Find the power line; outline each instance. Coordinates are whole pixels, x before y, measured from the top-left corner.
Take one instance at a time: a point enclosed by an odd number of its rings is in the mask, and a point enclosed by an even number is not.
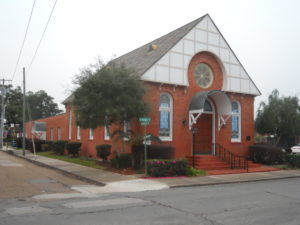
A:
[[[40,40],[36,49],[33,57],[27,71],[27,77],[28,75],[30,70],[33,63],[35,59],[40,46],[43,39],[48,26],[54,10],[57,2],[59,0],[55,0],[55,2],[53,6],[49,17],[46,25]]]
[[[27,25],[25,34],[23,40],[20,51],[19,52],[19,53],[16,65],[15,66],[13,74],[11,79],[13,80],[16,73],[19,62],[22,52],[24,46],[28,31],[31,20],[33,13],[36,1],[37,0],[34,0],[30,15]]]

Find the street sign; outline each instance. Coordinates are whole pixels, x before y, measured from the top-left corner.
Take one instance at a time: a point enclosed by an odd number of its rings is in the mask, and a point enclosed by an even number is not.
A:
[[[147,117],[143,117],[139,118],[139,120],[140,124],[146,126],[144,125],[149,125],[151,120],[151,118]]]
[[[144,160],[145,164],[145,177],[147,177],[147,150],[147,125],[149,125],[151,120],[151,118],[147,117],[143,117],[139,118],[139,121],[142,126],[144,126],[144,142],[143,142],[145,147],[144,150],[145,162]]]

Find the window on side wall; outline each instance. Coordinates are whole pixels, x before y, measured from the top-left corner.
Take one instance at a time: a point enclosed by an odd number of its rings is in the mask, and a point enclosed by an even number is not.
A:
[[[173,103],[171,95],[170,95],[167,93],[163,93],[160,95],[159,112],[159,136],[161,140],[171,141],[172,139],[172,119]]]
[[[80,140],[81,138],[81,130],[80,126],[77,126],[77,139]]]
[[[89,131],[89,139],[92,140],[94,139],[94,129],[90,128]]]
[[[130,121],[126,120],[124,120],[124,130],[123,130],[126,135],[126,136],[130,137],[130,133],[131,127]],[[125,141],[126,139],[126,141],[130,139],[128,138],[124,138]]]
[[[110,140],[109,127],[110,126],[105,125],[104,128],[104,140]]]
[[[57,140],[61,140],[61,128],[59,128],[61,127],[57,128]]]
[[[69,116],[69,139],[71,139],[72,135],[72,111],[70,107]]]
[[[53,141],[54,139],[54,129],[52,127],[50,130],[50,140]]]
[[[236,101],[233,101],[232,104],[232,115],[231,137],[231,141],[234,142],[241,142],[241,110],[240,103]]]

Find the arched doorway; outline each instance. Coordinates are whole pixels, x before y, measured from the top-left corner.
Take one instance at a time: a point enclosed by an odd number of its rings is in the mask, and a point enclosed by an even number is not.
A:
[[[194,145],[195,154],[212,154],[214,139],[215,141],[215,111],[212,102],[208,99],[204,102],[204,106],[203,111],[201,115],[197,120],[196,124],[193,125],[193,128],[196,129],[195,138],[195,147]]]
[[[214,154],[215,132],[215,127],[219,131],[231,114],[231,102],[228,96],[223,91],[219,90],[213,90],[211,91],[204,91],[196,93],[192,98],[189,107],[189,128],[193,133],[193,148],[192,150],[193,154]],[[217,126],[214,124],[217,123]]]

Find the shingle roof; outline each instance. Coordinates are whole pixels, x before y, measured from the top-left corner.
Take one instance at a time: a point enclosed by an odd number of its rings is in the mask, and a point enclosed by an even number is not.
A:
[[[74,94],[73,93],[67,97],[62,103],[62,104],[66,104],[71,103],[74,99]]]
[[[156,62],[162,57],[174,46],[193,28],[207,15],[201,17],[173,31],[163,36],[144,45],[132,51],[113,60],[109,63],[113,63],[117,65],[123,65],[128,68],[133,69],[138,75],[142,75]],[[153,44],[158,47],[152,51],[148,49],[150,49]]]

